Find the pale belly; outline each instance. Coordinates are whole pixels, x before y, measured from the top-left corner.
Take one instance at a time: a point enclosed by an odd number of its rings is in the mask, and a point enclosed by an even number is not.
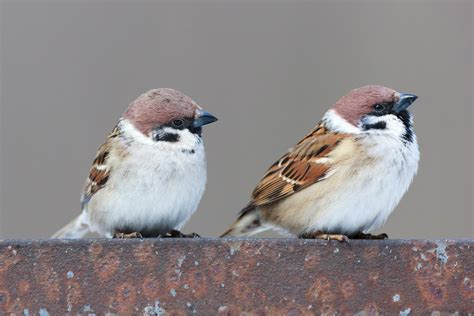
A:
[[[288,230],[291,234],[298,235],[307,232],[321,231],[327,233],[340,233],[348,235],[355,234],[359,232],[371,232],[383,225],[398,203],[408,188],[416,172],[418,159],[410,160],[399,159],[380,161],[380,163],[359,167],[356,173],[351,165],[338,170],[328,179],[315,184],[289,197],[271,208],[270,213],[279,213],[281,221],[277,224]]]
[[[318,211],[310,222],[310,231],[319,231],[334,233],[339,233],[350,235],[360,232],[371,232],[383,225],[398,203],[407,189],[412,178],[398,179],[396,172],[385,172],[383,177],[362,177],[356,181],[352,181],[343,187],[332,197],[323,202],[325,208],[318,207],[313,203],[309,203],[307,211],[318,209]]]
[[[115,177],[107,187],[99,191],[91,200],[87,206],[86,210],[90,218],[90,226],[93,231],[103,235],[110,236],[116,231],[141,232],[145,235],[154,236],[168,232],[173,229],[180,229],[196,210],[205,189],[206,177],[206,171],[204,153],[202,156],[187,162],[176,164],[168,160],[167,166],[157,165],[150,165],[145,168],[129,168],[125,166],[121,171],[116,173]]]

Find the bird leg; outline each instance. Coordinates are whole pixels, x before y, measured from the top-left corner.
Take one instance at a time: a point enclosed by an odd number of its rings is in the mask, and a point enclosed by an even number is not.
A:
[[[196,233],[185,234],[179,231],[180,230],[174,230],[174,229],[172,230],[164,235],[165,236],[160,236],[158,237],[167,238],[198,238],[201,236]]]
[[[138,238],[142,239],[144,237],[138,232],[127,233],[119,232],[115,232],[113,236],[113,238],[124,239],[129,239]]]
[[[340,242],[349,242],[349,238],[345,235],[339,234],[328,234],[317,231],[318,232],[310,233],[305,233],[299,236],[299,238],[306,239],[315,239],[332,240],[336,240]]]
[[[355,239],[362,239],[375,240],[379,240],[388,239],[388,235],[384,233],[376,235],[361,233],[363,232],[359,232],[359,233],[353,236],[352,238]]]

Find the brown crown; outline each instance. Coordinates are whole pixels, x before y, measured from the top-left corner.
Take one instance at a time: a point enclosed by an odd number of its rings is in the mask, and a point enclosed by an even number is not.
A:
[[[350,123],[356,126],[358,123],[361,117],[373,111],[373,106],[378,103],[391,102],[396,101],[398,95],[395,90],[383,86],[375,85],[369,85],[353,90],[338,100],[332,107],[340,116]]]
[[[128,120],[140,131],[147,136],[152,128],[166,123],[178,118],[190,118],[194,117],[196,109],[200,108],[191,98],[176,90],[168,88],[161,88],[151,90],[141,95],[135,100],[130,105],[123,115],[123,118]]]

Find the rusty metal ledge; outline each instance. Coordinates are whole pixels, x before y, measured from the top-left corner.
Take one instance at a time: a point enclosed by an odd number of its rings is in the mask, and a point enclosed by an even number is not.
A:
[[[433,312],[466,314],[474,311],[474,240],[446,240],[428,241],[416,240],[352,241],[348,244],[336,242],[288,239],[172,239],[112,240],[91,239],[75,241],[50,240],[38,241],[0,241],[0,314],[33,315],[93,314],[102,315],[109,313],[124,315],[243,315],[279,315],[352,314],[359,312],[363,315],[384,314],[420,315]]]

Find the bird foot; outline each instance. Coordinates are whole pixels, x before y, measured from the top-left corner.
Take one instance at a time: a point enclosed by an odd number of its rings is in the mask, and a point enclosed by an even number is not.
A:
[[[185,234],[181,232],[178,230],[171,230],[171,231],[162,236],[161,235],[158,237],[165,238],[198,238],[201,236],[196,233]]]
[[[345,235],[339,234],[329,234],[318,232],[314,233],[306,233],[301,235],[300,238],[305,239],[315,239],[332,240],[336,240],[340,242],[349,242],[349,238]]]
[[[388,239],[388,235],[386,233],[378,234],[379,235],[366,234],[361,232],[352,237],[354,239],[362,239],[375,240],[379,240]]]
[[[115,234],[114,232],[113,238],[124,239],[129,239],[138,238],[142,239],[144,237],[138,232],[126,233],[120,232],[116,232]]]

